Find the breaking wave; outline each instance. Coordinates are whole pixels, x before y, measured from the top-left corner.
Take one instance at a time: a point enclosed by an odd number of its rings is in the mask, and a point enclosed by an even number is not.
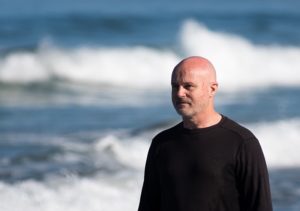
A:
[[[179,41],[179,50],[150,48],[145,46],[123,47],[80,47],[73,49],[66,49],[43,42],[34,52],[24,51],[15,51],[0,57],[0,82],[6,84],[19,84],[44,83],[54,79],[78,83],[139,88],[149,88],[164,89],[169,86],[170,74],[172,69],[181,58],[192,55],[201,55],[210,59],[215,65],[218,73],[220,85],[223,91],[231,91],[250,88],[254,89],[275,86],[298,86],[300,82],[300,76],[299,72],[300,66],[300,47],[255,45],[245,38],[235,35],[211,30],[202,24],[192,20],[186,20],[178,33]]]

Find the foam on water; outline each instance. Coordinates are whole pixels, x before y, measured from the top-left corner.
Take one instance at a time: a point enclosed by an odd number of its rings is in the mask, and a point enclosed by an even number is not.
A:
[[[145,162],[147,152],[148,148],[148,142],[146,142],[144,137],[132,138],[125,140],[124,139],[120,140],[120,138],[113,135],[108,135],[98,141],[95,146],[99,153],[103,153],[104,150],[107,154],[109,152],[117,161],[128,168],[138,169],[139,170],[143,169]]]
[[[107,179],[99,178],[88,179],[82,178],[67,178],[60,180],[56,180],[55,184],[49,182],[45,183],[34,181],[28,181],[17,184],[11,185],[0,183],[1,201],[0,209],[4,211],[17,211],[21,210],[40,211],[58,211],[69,210],[80,211],[85,210],[96,211],[107,211],[122,210],[127,211],[132,210],[136,210],[139,196],[139,186],[132,176],[130,181],[125,176],[117,178],[105,178]]]
[[[217,70],[222,89],[231,90],[242,88],[251,88],[275,86],[299,86],[300,82],[300,76],[299,72],[300,68],[300,47],[278,46],[271,46],[255,45],[242,37],[221,32],[211,31],[203,25],[192,20],[188,20],[183,26],[180,39],[185,52],[192,55],[204,55],[213,62]]]
[[[169,51],[160,51],[144,47],[112,48],[90,48],[84,47],[76,49],[70,50],[63,49],[48,45],[40,47],[36,52],[20,52],[11,54],[2,59],[0,63],[0,81],[8,83],[19,83],[23,84],[35,82],[44,82],[56,78],[69,81],[91,84],[100,84],[114,86],[143,87],[156,87],[164,84],[169,77],[169,71],[178,59],[175,54]]]
[[[300,156],[299,152],[300,144],[299,140],[300,134],[300,119],[292,119],[288,120],[282,120],[272,123],[268,122],[251,125],[248,126],[250,127],[260,141],[262,147],[269,167],[272,168],[300,168]]]
[[[146,88],[156,88],[161,89],[169,86],[170,74],[173,67],[182,57],[193,55],[202,55],[210,59],[215,65],[217,69],[221,86],[223,91],[230,91],[245,88],[257,88],[273,86],[299,86],[300,82],[300,75],[298,74],[300,67],[300,47],[278,46],[268,46],[256,45],[242,37],[217,31],[212,31],[196,21],[188,20],[183,25],[178,35],[180,39],[179,47],[180,53],[170,49],[156,49],[143,46],[125,47],[81,47],[74,49],[64,49],[44,42],[35,52],[13,52],[0,58],[0,81],[3,83],[17,83],[26,84],[36,82],[44,83],[54,78],[76,82],[91,84],[101,84],[113,86],[120,86]]]
[[[149,145],[149,141],[144,141],[150,134],[144,134],[140,136],[131,137],[122,133],[108,133],[94,142],[87,145],[82,144],[78,149],[78,143],[74,144],[66,141],[63,142],[59,141],[51,144],[59,145],[67,151],[65,155],[57,157],[57,159],[64,159],[68,162],[78,161],[79,159],[88,160],[80,153],[85,152],[87,157],[93,158],[92,162],[100,168],[99,173],[91,177],[80,177],[76,174],[71,173],[67,173],[63,176],[57,176],[53,175],[49,176],[42,181],[30,180],[22,181],[12,184],[0,182],[0,198],[1,202],[0,209],[4,211],[17,211],[25,209],[32,211],[54,211],[71,210],[78,211],[87,210],[108,211],[121,210],[128,211],[137,209],[142,182],[144,165]],[[117,171],[111,172],[101,172],[103,165],[110,165],[122,166]]]

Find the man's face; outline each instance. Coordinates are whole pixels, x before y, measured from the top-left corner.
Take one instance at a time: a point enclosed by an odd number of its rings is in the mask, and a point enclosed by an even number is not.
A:
[[[172,75],[172,81],[171,79],[172,89],[172,100],[174,107],[178,113],[184,118],[191,118],[199,114],[207,108],[209,103],[209,88],[207,80],[205,80],[205,76],[198,71],[197,70],[181,68],[174,71]]]

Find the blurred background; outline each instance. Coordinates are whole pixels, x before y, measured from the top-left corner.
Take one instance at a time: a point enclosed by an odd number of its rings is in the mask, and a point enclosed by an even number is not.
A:
[[[227,1],[179,0],[145,1],[137,0],[51,0],[0,0],[0,210],[5,211],[62,211],[66,210],[113,211],[121,210],[130,211],[137,209],[143,178],[145,159],[151,139],[158,132],[177,123],[180,119],[172,108],[170,97],[170,76],[172,69],[182,58],[192,55],[201,55],[210,59],[217,69],[220,88],[217,98],[217,110],[251,129],[260,140],[269,167],[273,201],[275,211],[300,211],[300,205],[300,47],[300,2],[296,0],[257,0],[247,1],[231,0]]]

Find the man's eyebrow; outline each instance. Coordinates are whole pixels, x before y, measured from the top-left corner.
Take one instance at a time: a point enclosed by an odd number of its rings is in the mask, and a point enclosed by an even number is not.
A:
[[[174,86],[179,86],[179,84],[183,85],[184,86],[188,86],[186,85],[191,86],[196,86],[198,85],[192,82],[185,82],[181,83],[175,82],[171,82],[171,85]]]
[[[183,85],[187,85],[196,86],[196,84],[192,82],[183,82]]]

